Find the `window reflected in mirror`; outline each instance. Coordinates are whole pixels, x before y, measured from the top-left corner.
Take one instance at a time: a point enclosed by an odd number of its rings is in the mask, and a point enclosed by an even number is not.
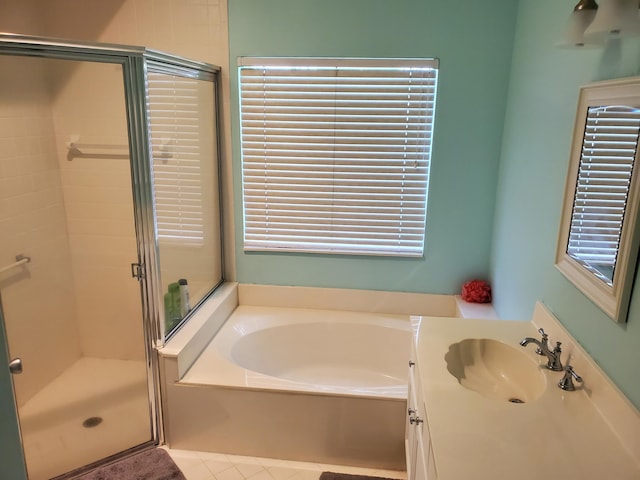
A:
[[[636,223],[638,211],[639,184],[635,170],[640,134],[640,76],[628,79],[601,82],[582,87],[580,91],[569,166],[566,183],[562,219],[556,257],[556,266],[566,278],[617,323],[626,321],[639,244]]]
[[[588,108],[576,185],[567,253],[582,264],[607,284],[612,285],[626,206],[638,141],[638,134],[640,127],[640,109],[628,106],[599,106]]]

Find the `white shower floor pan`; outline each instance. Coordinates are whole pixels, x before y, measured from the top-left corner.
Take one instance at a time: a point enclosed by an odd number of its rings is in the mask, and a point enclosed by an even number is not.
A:
[[[30,480],[48,479],[151,440],[150,418],[144,362],[84,357],[80,359],[23,405],[19,410],[23,444]],[[84,427],[82,422],[91,417],[100,417],[103,421],[94,427]]]

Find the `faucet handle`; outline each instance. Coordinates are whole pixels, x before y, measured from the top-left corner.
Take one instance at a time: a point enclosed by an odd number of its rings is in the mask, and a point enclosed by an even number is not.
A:
[[[541,344],[536,348],[535,353],[539,355],[544,355],[543,347],[542,345],[546,345],[548,340],[548,336],[545,332],[543,328],[539,328],[538,331],[541,335],[542,336],[541,340]]]
[[[582,383],[583,381],[582,377],[577,374],[573,369],[571,365],[567,365],[564,369],[565,373],[561,380],[558,384],[559,388],[560,388],[566,391],[574,391],[575,389],[573,382],[574,378],[578,383]]]
[[[564,368],[561,362],[561,355],[562,351],[561,346],[561,342],[557,341],[550,357],[549,355],[549,360],[547,366],[547,368],[553,371],[563,371]]]

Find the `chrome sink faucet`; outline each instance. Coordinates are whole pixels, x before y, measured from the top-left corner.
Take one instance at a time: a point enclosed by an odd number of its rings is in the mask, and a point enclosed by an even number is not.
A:
[[[548,345],[548,336],[541,327],[538,331],[542,336],[541,340],[538,340],[531,337],[527,337],[520,341],[520,346],[526,347],[529,343],[533,343],[537,345],[536,353],[540,355],[544,355],[547,357],[548,361],[546,368],[555,371],[563,371],[563,367],[560,359],[561,351],[561,342],[556,342],[556,346],[551,351]]]

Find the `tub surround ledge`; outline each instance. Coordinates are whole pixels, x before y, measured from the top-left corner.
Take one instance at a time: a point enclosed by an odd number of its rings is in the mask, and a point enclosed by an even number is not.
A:
[[[468,478],[494,480],[538,480],[542,478],[597,480],[612,478],[619,480],[637,480],[640,476],[640,414],[624,397],[577,343],[542,304],[538,304],[531,322],[515,321],[422,317],[419,322],[414,322],[414,339],[422,380],[422,388],[438,480],[458,480]],[[541,326],[548,332],[550,345],[563,341],[563,363],[569,362],[584,379],[584,384],[576,384],[576,391],[562,391],[557,385],[563,374],[545,369],[546,357],[535,355],[535,344],[522,349],[539,365],[546,381],[545,390],[539,398],[523,404],[488,398],[463,387],[447,369],[445,358],[450,345],[469,338],[486,338],[498,340],[518,349],[520,340],[525,337],[540,338],[537,329]]]
[[[177,369],[169,378],[173,381],[178,381],[188,370],[238,305],[238,283],[229,282],[224,284],[213,292],[210,296],[198,309],[192,316],[159,351],[160,356],[166,360],[173,359]]]
[[[382,291],[335,288],[244,284],[238,284],[239,304],[244,305],[332,310],[375,313],[382,313],[400,315],[423,315],[447,317],[455,317],[457,312],[456,303],[453,295],[404,292]]]
[[[459,295],[455,295],[456,311],[456,317],[464,318],[487,319],[499,319],[499,318],[491,303],[471,303],[466,301]]]

